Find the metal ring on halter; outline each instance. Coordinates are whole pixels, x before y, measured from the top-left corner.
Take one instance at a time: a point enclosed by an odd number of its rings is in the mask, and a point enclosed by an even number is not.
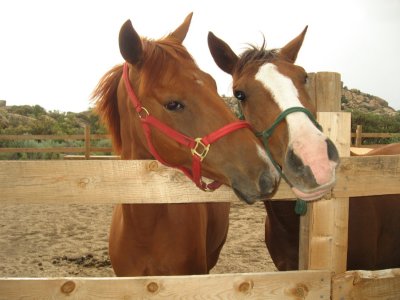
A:
[[[214,192],[214,189],[210,189],[207,185],[201,189],[205,192]]]
[[[193,149],[192,147],[191,150],[192,155],[197,155],[200,159],[200,161],[204,161],[203,160],[206,156],[209,150],[210,146],[210,143],[209,145],[205,145],[202,141],[202,138],[195,138],[195,141],[196,143]],[[198,150],[199,144],[203,149]]]
[[[150,115],[148,111],[145,107],[141,106],[143,107],[139,107],[142,108],[138,111],[137,112],[140,119],[144,119],[148,117]],[[141,113],[144,112],[143,114]]]

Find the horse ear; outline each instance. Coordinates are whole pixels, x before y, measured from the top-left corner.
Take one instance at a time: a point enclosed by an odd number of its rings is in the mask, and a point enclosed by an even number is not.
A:
[[[186,36],[189,29],[189,28],[193,14],[193,12],[191,12],[185,19],[183,23],[176,29],[171,34],[170,32],[169,36],[174,38],[178,40],[181,44],[183,42]]]
[[[120,30],[119,37],[119,45],[120,51],[124,59],[128,62],[133,65],[137,65],[141,62],[143,49],[142,48],[142,43],[140,37],[134,29],[130,20],[127,20],[122,26]]]
[[[282,48],[281,47],[280,53],[291,62],[293,63],[296,61],[298,53],[301,47],[306,33],[308,28],[308,26],[306,26],[302,33],[287,44]]]
[[[208,37],[208,43],[209,49],[214,60],[217,65],[225,72],[229,74],[233,75],[233,71],[238,61],[238,57],[233,51],[227,43],[217,37],[211,32],[209,32]]]

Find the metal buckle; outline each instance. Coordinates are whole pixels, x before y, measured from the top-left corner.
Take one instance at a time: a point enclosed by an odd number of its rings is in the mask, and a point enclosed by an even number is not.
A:
[[[139,107],[142,108],[137,112],[140,119],[144,119],[148,117],[150,115],[148,111],[145,107],[141,106],[143,107]]]
[[[206,185],[203,189],[204,192],[213,192],[215,191],[211,189],[207,186]]]
[[[195,141],[196,143],[194,148],[191,148],[191,151],[192,155],[197,155],[200,159],[200,161],[204,161],[203,160],[206,156],[209,150],[210,146],[210,144],[206,146],[202,141],[202,138],[195,138]],[[198,150],[199,144],[203,149],[202,148],[201,151]]]

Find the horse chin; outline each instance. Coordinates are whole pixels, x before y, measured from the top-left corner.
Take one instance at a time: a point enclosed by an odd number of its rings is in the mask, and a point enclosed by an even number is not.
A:
[[[336,182],[336,177],[334,173],[333,173],[329,181],[322,185],[318,185],[313,176],[312,180],[308,180],[308,181],[303,178],[299,180],[299,177],[295,177],[286,175],[291,186],[292,191],[297,198],[307,201],[312,201],[320,199],[326,194],[330,193]]]
[[[295,195],[300,199],[307,201],[312,201],[320,199],[325,195],[331,191],[332,187],[332,185],[329,185],[329,187],[324,187],[316,189],[318,190],[307,191],[301,190],[295,187],[292,187],[292,190]]]
[[[270,200],[275,192],[276,192],[277,188],[274,189],[273,193],[268,194],[264,195],[256,195],[258,196],[252,195],[246,195],[237,189],[233,188],[233,190],[236,195],[240,200],[245,202],[248,204],[253,204],[257,201],[263,201]]]
[[[237,197],[242,201],[246,202],[248,204],[254,204],[258,198],[259,197],[251,196],[246,195],[237,189],[233,188],[233,190]]]

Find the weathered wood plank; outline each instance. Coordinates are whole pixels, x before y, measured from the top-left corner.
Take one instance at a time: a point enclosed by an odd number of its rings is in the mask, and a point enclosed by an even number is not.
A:
[[[212,193],[203,192],[199,189],[179,171],[166,167],[155,161],[94,161],[87,160],[79,161],[0,161],[0,197],[3,203],[122,203],[174,203],[187,202],[228,201],[238,201],[235,195],[229,188],[225,186]],[[286,188],[286,197],[293,197],[291,191]]]
[[[361,135],[361,137],[370,138],[389,138],[400,137],[400,133],[367,133],[363,132]]]
[[[356,300],[361,299],[365,300],[388,299],[400,299],[400,269],[386,269],[388,270],[368,271],[349,271],[345,273],[334,276],[332,280],[332,300]]]
[[[341,76],[339,73],[331,72],[318,72],[315,76],[315,98],[316,110],[319,112],[337,112],[341,111],[341,105],[340,101],[342,93],[342,89]]]
[[[347,248],[347,237],[348,211],[349,201],[348,197],[339,197],[335,194],[331,199],[318,201],[309,204],[307,214],[301,217],[300,228],[299,269],[328,269],[337,272],[343,272],[346,270]],[[328,113],[318,113],[318,120],[324,129],[324,133],[329,137],[336,146],[341,156],[349,156],[350,150],[350,129],[351,117],[350,113]]]
[[[392,194],[400,194],[400,155],[388,155],[386,156],[356,157],[341,158],[341,164],[338,171],[338,175],[336,187],[334,188],[333,193],[336,197],[349,197],[373,195]]]
[[[77,153],[84,152],[86,148],[80,147],[50,147],[48,148],[0,148],[0,153]]]
[[[92,160],[117,160],[121,159],[121,157],[116,155],[92,155],[87,159]],[[64,158],[62,159],[69,160],[84,160],[86,159],[84,155],[66,155],[62,157]]]
[[[0,140],[12,140],[16,141],[25,140],[82,140],[86,139],[84,134],[80,134],[78,135],[0,135]],[[110,135],[106,134],[91,134],[90,137],[91,140],[98,139],[111,139]]]
[[[0,135],[0,140],[11,140],[15,141],[28,140],[82,140],[86,137],[82,134],[78,134],[80,135]]]
[[[329,271],[303,271],[301,272],[261,273],[229,274],[182,276],[120,278],[57,278],[37,279],[13,278],[0,279],[0,300],[27,299],[83,299],[87,300],[96,299],[145,299],[149,298],[166,299],[277,299],[319,299],[326,300],[330,299],[331,277]]]
[[[124,161],[120,160],[98,161],[89,160],[81,161],[0,161],[0,202],[9,204],[22,203],[122,203],[174,203],[219,201],[224,202],[237,201],[237,198],[229,188],[224,186],[212,193],[204,192],[195,187],[193,183],[177,170],[165,167],[154,161]],[[375,156],[373,157],[356,157],[342,158],[338,173],[338,182],[332,193],[333,197],[344,197],[386,194],[400,194],[400,156]],[[293,194],[285,182],[281,182],[279,189],[273,199],[294,199]]]
[[[0,153],[79,153],[84,152],[88,150],[87,148],[79,147],[51,147],[47,148],[0,148]],[[90,152],[112,152],[114,148],[108,147],[91,147],[89,148]]]

